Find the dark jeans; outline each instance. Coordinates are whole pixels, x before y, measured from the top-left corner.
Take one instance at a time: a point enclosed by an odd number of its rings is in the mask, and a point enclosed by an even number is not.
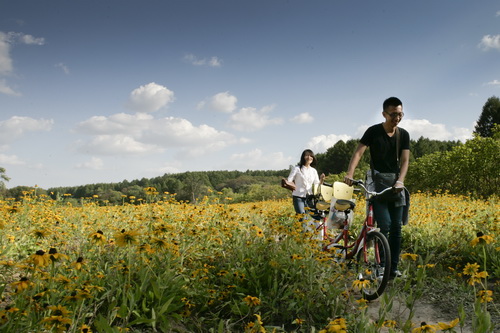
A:
[[[296,214],[305,214],[306,198],[299,197],[297,196],[293,196],[293,204]]]
[[[394,271],[398,269],[399,258],[401,249],[402,235],[401,228],[402,230],[402,224],[403,206],[397,207],[396,208],[394,202],[387,202],[375,201],[373,207],[374,217],[381,232],[388,240],[391,252],[391,270]]]

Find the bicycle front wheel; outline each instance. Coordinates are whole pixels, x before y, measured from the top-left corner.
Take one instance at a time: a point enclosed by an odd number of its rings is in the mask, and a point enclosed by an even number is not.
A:
[[[381,233],[377,231],[373,231],[367,234],[366,244],[363,247],[358,253],[356,265],[356,275],[362,286],[361,290],[364,298],[367,300],[373,300],[378,298],[384,291],[387,285],[390,275],[390,259],[391,257],[389,244],[385,236]]]

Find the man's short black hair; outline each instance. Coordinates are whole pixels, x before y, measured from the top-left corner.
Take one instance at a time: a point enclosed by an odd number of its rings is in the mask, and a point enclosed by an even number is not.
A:
[[[383,104],[383,111],[384,111],[390,106],[395,106],[393,107],[401,106],[403,105],[402,101],[399,99],[395,97],[390,97],[386,99]]]

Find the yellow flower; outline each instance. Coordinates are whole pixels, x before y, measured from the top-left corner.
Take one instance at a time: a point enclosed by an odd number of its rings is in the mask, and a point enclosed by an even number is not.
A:
[[[300,318],[296,318],[293,322],[292,320],[292,324],[301,325],[305,322],[305,320]]]
[[[480,267],[479,264],[475,263],[473,264],[467,263],[467,264],[463,270],[463,274],[467,275],[471,275],[471,276],[475,275],[478,271]]]
[[[30,257],[33,264],[38,267],[43,267],[47,266],[50,262],[50,259],[48,255],[42,250],[38,250],[37,252]]]
[[[245,332],[252,333],[264,333],[267,331],[266,330],[263,326],[262,327],[263,323],[261,319],[261,316],[257,314],[255,314],[256,320],[253,322],[248,323],[245,328]]]
[[[98,231],[89,235],[89,237],[92,241],[96,243],[100,243],[102,244],[106,242],[106,238],[101,230],[98,230]]]
[[[1,262],[0,260],[0,265],[3,266],[10,267],[8,268],[17,266],[17,263],[12,260],[2,260]]]
[[[459,318],[456,318],[456,319],[450,322],[449,324],[440,322],[438,323],[439,329],[444,331],[449,330],[450,330],[456,326],[459,322]]]
[[[326,331],[328,333],[347,333],[347,326],[344,318],[337,318],[329,323],[327,326]]]
[[[405,253],[400,257],[404,260],[409,260],[416,261],[416,260],[418,256],[418,254]]]
[[[382,323],[382,327],[395,328],[396,328],[397,324],[397,322],[393,320],[385,320],[383,324]]]
[[[480,278],[485,278],[490,275],[485,271],[481,271],[483,272],[480,272],[476,274],[475,273],[475,277]]]
[[[355,301],[359,304],[359,309],[363,309],[367,308],[368,304],[367,306],[368,301],[366,299],[362,298],[358,300]]]
[[[261,302],[259,298],[248,295],[242,300],[249,306],[255,306],[260,305]]]
[[[360,280],[354,280],[352,284],[354,290],[361,291],[361,290],[370,286],[370,281],[368,280],[362,279]]]
[[[138,242],[138,238],[139,232],[134,230],[126,232],[124,228],[120,232],[115,235],[115,243],[119,246],[124,246],[137,243]]]
[[[475,276],[471,276],[468,280],[469,281],[467,281],[469,285],[473,286],[477,283],[479,283],[482,281],[474,275]]]
[[[79,332],[84,333],[92,333],[92,331],[90,327],[84,324],[83,324],[80,329]]]
[[[256,233],[257,237],[262,237],[264,236],[263,231],[260,227],[256,226],[253,226],[252,229],[254,229]]]
[[[11,283],[11,286],[16,289],[16,292],[20,292],[29,288],[34,285],[33,282],[29,281],[30,280],[26,277],[22,277],[20,280],[15,282]]]
[[[299,255],[295,254],[294,253],[291,257],[292,260],[299,260],[303,259],[303,257]]]
[[[83,257],[78,257],[76,261],[77,262],[72,263],[72,265],[75,269],[76,270],[81,270],[83,265],[83,259],[84,261]]]
[[[485,271],[483,271],[475,274],[469,278],[468,282],[470,285],[474,285],[476,283],[480,283],[481,281],[481,279],[485,279],[489,274]]]
[[[483,235],[482,233],[478,233],[476,238],[471,241],[471,244],[473,247],[482,244],[480,245],[488,244],[492,243],[494,240],[494,238],[488,235]]]
[[[49,258],[53,261],[57,261],[61,259],[67,259],[69,258],[67,255],[56,252],[58,251],[54,248],[50,248],[49,252],[48,253]]]
[[[72,321],[70,318],[66,318],[62,316],[49,316],[51,317],[47,317],[42,320],[42,323],[45,323],[47,328],[53,327],[58,328],[63,328],[67,326],[65,325],[70,325]]]
[[[490,290],[480,290],[478,293],[478,297],[480,298],[480,302],[483,303],[487,303],[493,301],[492,295],[493,297],[493,292]]]
[[[71,312],[66,309],[66,307],[59,305],[55,305],[57,306],[48,306],[48,309],[51,310],[51,315],[54,316],[60,316],[67,317]]]
[[[412,333],[431,333],[436,332],[436,330],[435,326],[427,324],[424,322],[422,322],[420,326],[421,327],[414,328],[412,331]]]
[[[41,239],[46,238],[50,235],[50,231],[46,229],[37,229],[33,231],[35,238],[37,238]]]

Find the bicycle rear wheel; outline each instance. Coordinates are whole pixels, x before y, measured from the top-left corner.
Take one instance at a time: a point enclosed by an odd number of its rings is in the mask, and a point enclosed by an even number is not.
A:
[[[367,234],[367,242],[363,248],[358,252],[356,266],[356,276],[359,281],[369,281],[363,284],[362,292],[363,296],[366,300],[373,300],[378,298],[384,291],[387,285],[390,275],[390,259],[391,257],[389,244],[385,236],[381,233],[377,231],[373,231]]]

